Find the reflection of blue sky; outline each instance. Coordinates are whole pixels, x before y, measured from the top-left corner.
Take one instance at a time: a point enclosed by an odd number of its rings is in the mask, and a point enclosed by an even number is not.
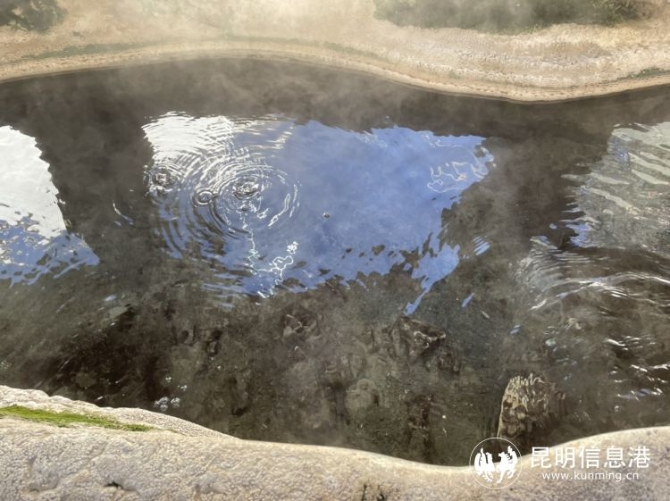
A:
[[[149,190],[159,203],[164,235],[173,256],[196,255],[220,264],[232,282],[223,286],[254,294],[269,295],[275,286],[285,281],[294,290],[310,289],[332,278],[346,283],[374,273],[388,274],[394,266],[404,270],[421,284],[422,296],[437,281],[447,276],[458,265],[458,250],[440,242],[443,210],[452,208],[465,189],[484,177],[493,158],[482,146],[482,137],[441,137],[396,126],[360,133],[329,127],[313,120],[303,125],[273,117],[247,121],[233,121],[223,117],[194,118],[171,114],[160,118],[144,128],[154,148],[154,161],[148,172]],[[259,196],[253,197],[230,188],[236,176],[249,186],[259,187]],[[244,202],[235,199],[235,192]]]
[[[51,273],[57,276],[85,264],[97,264],[98,259],[81,239],[67,232],[57,201],[57,191],[51,181],[47,163],[40,158],[41,153],[34,139],[8,127],[0,127],[0,279],[7,279],[14,283],[22,282],[32,283],[44,274]]]

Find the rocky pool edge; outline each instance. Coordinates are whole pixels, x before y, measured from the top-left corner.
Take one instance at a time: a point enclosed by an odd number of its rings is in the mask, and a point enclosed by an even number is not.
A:
[[[519,479],[501,490],[478,485],[471,467],[437,467],[344,448],[296,445],[240,440],[170,416],[138,409],[109,409],[60,397],[50,397],[38,390],[23,390],[0,386],[0,408],[17,407],[56,413],[74,413],[136,427],[132,429],[82,424],[60,426],[35,420],[5,416],[0,419],[0,499],[13,500],[57,499],[80,500],[230,500],[241,501],[261,499],[370,501],[417,500],[423,501],[564,499],[665,501],[670,486],[669,471],[670,427],[644,428],[597,435],[553,447],[547,452],[552,458],[558,450],[637,450],[646,450],[647,461],[618,469],[624,479],[589,477],[604,469],[577,467],[568,469],[554,465],[540,468],[538,457],[524,456],[519,463]],[[571,479],[552,479],[551,474],[571,474]],[[629,473],[637,473],[637,478],[626,479]]]
[[[44,32],[19,30],[8,26],[0,27],[0,82],[67,72],[185,60],[213,58],[252,58],[283,59],[360,72],[404,84],[441,92],[524,102],[553,102],[625,92],[670,84],[670,3],[659,0],[656,13],[648,19],[611,26],[560,25],[516,34],[492,34],[454,28],[428,29],[396,25],[376,18],[373,0],[342,0],[335,5],[325,0],[294,2],[287,0],[240,0],[232,9],[220,0],[205,0],[195,3],[184,0],[131,0],[88,2],[81,0],[58,0],[64,13],[60,22]]]

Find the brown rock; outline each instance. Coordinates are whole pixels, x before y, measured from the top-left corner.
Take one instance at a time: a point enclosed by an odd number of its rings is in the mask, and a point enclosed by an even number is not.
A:
[[[539,433],[546,430],[565,414],[565,395],[557,389],[555,384],[544,380],[541,376],[536,376],[531,373],[528,377],[518,376],[510,380],[503,395],[497,433],[498,437],[510,440],[523,450],[530,448],[539,437]]]

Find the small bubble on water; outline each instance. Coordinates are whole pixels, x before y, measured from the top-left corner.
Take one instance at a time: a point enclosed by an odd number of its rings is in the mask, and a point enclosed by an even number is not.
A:
[[[260,184],[254,180],[248,181],[243,181],[236,183],[233,189],[233,193],[236,198],[241,199],[249,198],[253,196],[259,192],[260,188]]]
[[[207,190],[203,190],[198,192],[195,196],[195,200],[196,204],[201,205],[206,205],[210,203],[213,199],[214,195],[211,191]]]
[[[153,174],[152,178],[154,183],[160,186],[166,187],[172,185],[175,180],[173,175],[169,171],[163,170],[159,170]]]

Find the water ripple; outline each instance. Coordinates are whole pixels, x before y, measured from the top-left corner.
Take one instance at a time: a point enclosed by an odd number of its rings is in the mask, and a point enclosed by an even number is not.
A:
[[[670,136],[670,123],[662,123],[652,126],[635,125],[615,129],[609,143],[608,154],[585,175],[570,177],[577,185],[574,196],[577,206],[584,215],[566,222],[575,232],[574,243],[583,247],[613,247],[644,250],[670,258],[670,153],[664,145]]]
[[[159,218],[157,226],[172,255],[177,258],[205,259],[213,264],[219,277],[217,283],[209,283],[206,287],[224,294],[241,292],[262,295],[272,294],[275,287],[284,284],[297,291],[316,286],[333,277],[345,282],[375,273],[387,274],[394,265],[401,265],[422,286],[422,294],[408,307],[411,311],[430,286],[453,270],[458,261],[457,250],[443,245],[438,237],[442,229],[442,212],[458,201],[462,192],[487,174],[493,160],[478,137],[438,137],[428,132],[418,132],[396,127],[356,133],[311,122],[299,125],[288,119],[273,116],[248,119],[221,117],[192,117],[173,113],[159,117],[143,128],[154,149],[153,163],[146,168],[147,191],[158,206]],[[485,252],[489,243],[476,241],[477,253]]]
[[[159,205],[162,217],[161,232],[174,256],[181,257],[193,251],[193,245],[207,259],[221,260],[225,257],[224,244],[233,240],[242,240],[246,246],[246,256],[237,264],[255,274],[255,263],[261,256],[255,242],[255,233],[275,231],[293,216],[298,206],[299,187],[286,173],[265,163],[261,150],[274,148],[290,130],[277,130],[270,145],[266,143],[257,148],[234,145],[235,137],[243,134],[254,135],[258,123],[253,121],[233,122],[224,117],[202,118],[197,119],[171,113],[145,127],[145,132],[155,149],[154,163],[147,169],[147,189]]]
[[[560,244],[546,236],[532,238],[530,252],[517,266],[516,279],[525,293],[529,310],[516,320],[538,335],[559,366],[564,366],[564,377],[591,378],[594,382],[591,398],[598,399],[598,407],[612,409],[612,419],[628,423],[640,416],[639,405],[642,399],[659,398],[670,389],[667,343],[670,307],[670,154],[667,145],[670,134],[670,122],[649,126],[635,124],[615,129],[609,141],[607,153],[599,161],[589,165],[586,174],[568,176],[570,203],[564,214],[565,219],[552,225],[552,231],[562,233]],[[648,424],[653,415],[647,413],[638,425]],[[590,369],[594,364],[607,369],[599,373]]]

